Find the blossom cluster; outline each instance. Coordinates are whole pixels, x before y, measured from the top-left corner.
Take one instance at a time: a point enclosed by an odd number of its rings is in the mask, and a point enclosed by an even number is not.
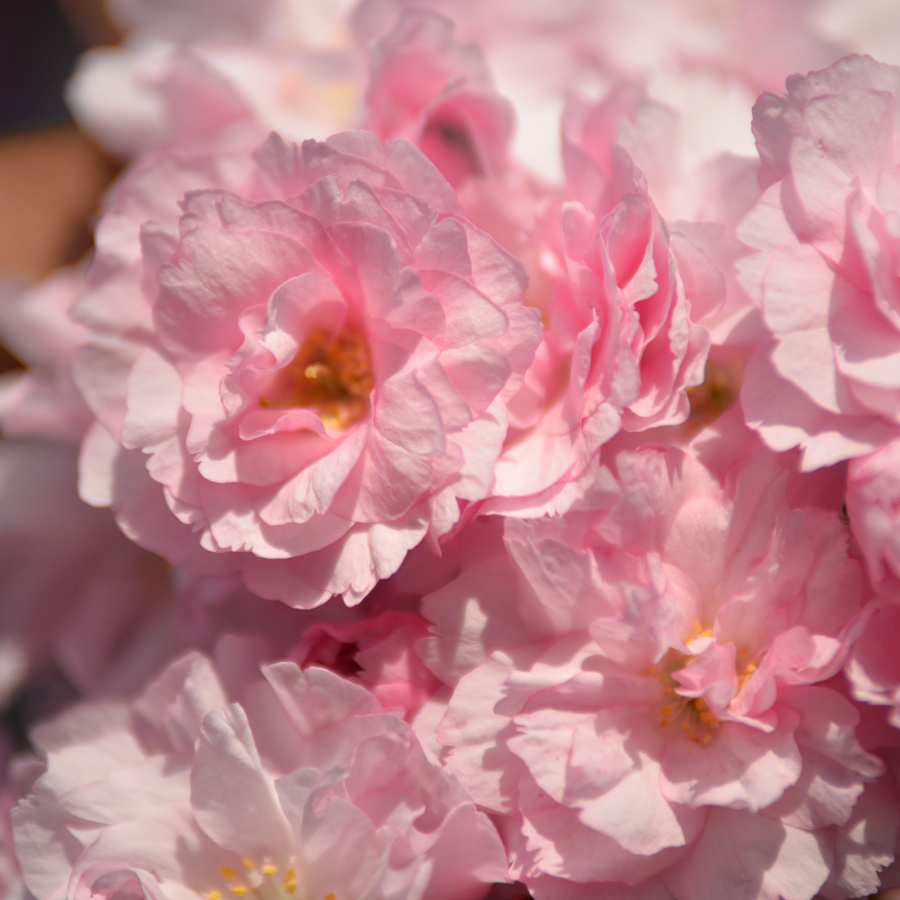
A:
[[[102,201],[91,259],[1,300],[0,338],[23,366],[0,377],[0,891],[4,900],[502,900],[849,900],[900,887],[900,72],[888,55],[900,32],[891,4],[872,3],[868,20],[849,2],[758,0],[364,1],[114,0],[124,42],[82,56],[67,93],[76,121],[125,167]]]

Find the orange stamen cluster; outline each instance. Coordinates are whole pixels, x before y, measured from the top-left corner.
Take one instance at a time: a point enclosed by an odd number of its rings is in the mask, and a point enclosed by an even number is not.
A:
[[[744,647],[737,650],[737,659],[739,663],[737,670],[738,682],[742,685],[751,675],[757,671],[758,667],[754,662],[750,661],[746,662],[742,662],[748,656],[749,652],[748,648]]]
[[[315,328],[310,333],[288,365],[281,369],[272,396],[259,398],[262,408],[288,408],[301,407],[314,410],[328,428],[344,428],[364,417],[374,383],[368,347],[363,335],[347,329],[331,337],[324,329]]]
[[[206,895],[206,900],[223,900],[228,895],[239,898],[250,895],[259,900],[285,900],[294,896],[298,887],[298,876],[294,865],[289,865],[281,874],[278,866],[268,860],[259,865],[249,858],[243,858],[241,862],[243,869],[242,873],[230,866],[221,866],[219,871],[226,883],[224,890],[210,890]]]
[[[704,746],[709,744],[719,726],[719,720],[710,710],[704,698],[689,698],[678,695],[675,691],[678,685],[671,674],[682,668],[690,662],[691,657],[687,657],[674,651],[670,651],[659,664],[648,668],[647,673],[661,683],[665,700],[659,711],[661,729],[676,725],[687,739]]]

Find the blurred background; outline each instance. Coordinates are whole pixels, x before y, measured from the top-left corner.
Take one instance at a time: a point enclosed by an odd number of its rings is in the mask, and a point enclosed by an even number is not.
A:
[[[35,282],[60,265],[75,262],[90,250],[92,226],[100,196],[116,173],[116,165],[74,126],[63,99],[64,87],[78,55],[90,46],[117,42],[119,37],[105,13],[102,0],[3,0],[4,27],[0,31],[0,280],[14,290],[23,285]],[[17,366],[17,362],[0,344],[0,372]]]
[[[3,0],[4,27],[0,32],[0,272],[31,283],[59,265],[77,260],[90,246],[90,224],[100,195],[115,173],[114,164],[74,127],[63,100],[63,88],[78,55],[92,45],[115,42],[118,38],[103,9],[102,0]]]

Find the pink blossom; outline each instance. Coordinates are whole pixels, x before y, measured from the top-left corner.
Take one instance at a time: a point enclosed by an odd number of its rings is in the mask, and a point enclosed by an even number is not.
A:
[[[406,723],[383,710],[369,692],[315,666],[303,672],[287,661],[245,673],[239,660],[223,645],[218,668],[196,653],[174,663],[133,703],[76,707],[59,719],[35,730],[34,740],[47,768],[13,814],[17,852],[29,890],[40,900],[60,894],[77,899],[119,889],[158,898],[241,896],[248,891],[281,897],[348,897],[464,900],[485,895],[489,883],[505,879],[505,853],[492,824],[475,807],[457,782],[427,757]]]
[[[82,450],[82,495],[92,503],[113,505],[128,536],[190,570],[222,574],[239,570],[253,592],[298,606],[311,607],[340,592],[348,603],[358,602],[425,537],[436,542],[458,522],[461,501],[480,500],[491,490],[494,466],[506,429],[505,401],[519,385],[539,337],[538,314],[522,305],[523,276],[517,263],[463,217],[450,187],[419,152],[402,140],[383,147],[374,136],[358,131],[294,147],[273,136],[252,161],[221,157],[204,172],[202,160],[183,167],[177,157],[165,158],[119,188],[107,229],[101,221],[90,291],[79,304],[78,315],[96,330],[79,363],[79,383],[105,429],[94,425]],[[195,178],[179,209],[166,206],[176,184],[181,192]],[[162,181],[162,196],[146,196],[148,188]]]
[[[440,622],[463,621],[456,645],[474,644],[437,735],[450,750],[447,763],[484,807],[504,817],[513,877],[523,880],[538,899],[554,897],[790,898],[808,900],[829,880],[827,896],[848,898],[873,890],[886,858],[883,845],[851,848],[853,829],[878,826],[892,849],[899,827],[893,778],[873,784],[885,771],[881,758],[863,748],[854,733],[861,716],[834,681],[845,660],[851,622],[867,598],[863,567],[849,555],[850,538],[837,510],[802,504],[785,462],[762,452],[728,474],[725,486],[679,450],[620,452],[612,462],[616,481],[557,520],[507,521],[503,532],[515,574],[505,582],[515,590],[515,625],[503,641],[505,626],[479,627],[478,607],[493,625],[489,593],[471,590],[464,577],[441,592]],[[428,615],[440,606],[428,600]]]
[[[564,152],[569,200],[536,218],[534,241],[544,246],[542,266],[551,285],[549,295],[528,298],[544,310],[545,337],[519,395],[511,402],[517,430],[511,434],[498,467],[496,494],[517,500],[492,504],[490,510],[538,511],[560,484],[576,480],[602,445],[620,430],[635,431],[682,422],[689,414],[688,388],[701,383],[710,337],[700,321],[717,311],[724,298],[724,283],[710,261],[690,241],[680,236],[672,240],[648,193],[645,177],[614,139],[619,122],[619,96],[615,94],[599,105],[573,103],[564,122]]]
[[[739,228],[738,236],[756,252],[741,261],[743,284],[761,310],[772,341],[758,350],[748,368],[742,399],[748,421],[775,450],[801,446],[805,470],[868,454],[892,440],[899,426],[900,321],[897,311],[897,203],[896,179],[900,70],[863,57],[850,57],[823,71],[789,79],[787,96],[763,95],[754,110],[754,127],[762,162],[760,179],[767,190]]]

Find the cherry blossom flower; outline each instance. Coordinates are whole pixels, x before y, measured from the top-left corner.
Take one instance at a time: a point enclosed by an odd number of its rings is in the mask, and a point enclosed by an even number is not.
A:
[[[880,449],[896,435],[900,419],[898,399],[900,346],[897,312],[897,221],[896,176],[900,70],[863,57],[850,57],[821,72],[790,78],[786,96],[763,95],[754,110],[754,126],[762,162],[761,179],[767,190],[739,228],[737,236],[756,252],[740,261],[743,284],[761,310],[772,340],[758,348],[748,368],[742,400],[748,421],[776,451],[801,446],[805,471]]]
[[[174,663],[133,703],[77,706],[57,720],[35,729],[34,740],[45,762],[45,771],[13,814],[16,845],[27,887],[38,900],[62,893],[76,899],[113,891],[161,898],[266,896],[310,900],[347,897],[455,900],[484,896],[490,883],[505,879],[505,853],[493,825],[474,805],[456,781],[426,756],[407,724],[381,708],[371,693],[315,666],[303,672],[291,663],[278,663],[251,674],[225,646],[218,669],[196,653]]]
[[[100,245],[89,292],[79,303],[79,316],[95,326],[97,337],[80,360],[79,383],[106,428],[94,425],[82,447],[82,494],[87,500],[116,506],[125,533],[189,570],[240,571],[253,591],[297,606],[312,607],[341,592],[348,603],[358,602],[424,538],[439,540],[459,520],[459,502],[482,499],[492,488],[493,469],[506,429],[505,401],[519,384],[539,338],[537,312],[522,306],[523,274],[515,261],[465,220],[448,185],[421,154],[402,140],[382,146],[373,135],[357,131],[297,147],[272,137],[249,166],[249,182],[186,193],[180,215],[141,225],[142,266],[116,264],[117,247]],[[143,183],[123,184],[118,198],[126,227],[146,210]],[[175,169],[179,185],[195,174],[170,157],[148,183]],[[137,339],[127,329],[134,318],[150,331]]]
[[[724,283],[710,261],[685,237],[672,239],[649,194],[645,178],[614,138],[620,121],[620,95],[614,94],[601,104],[573,103],[563,124],[568,200],[536,220],[534,239],[545,247],[542,266],[550,276],[550,293],[528,299],[541,307],[546,324],[543,342],[519,395],[512,401],[516,430],[511,433],[497,469],[496,494],[512,502],[491,502],[489,510],[520,514],[538,512],[561,484],[577,479],[600,448],[621,429],[636,431],[683,422],[689,414],[688,388],[701,384],[710,340],[701,320],[717,311],[724,299]]]
[[[854,735],[861,715],[833,682],[845,661],[853,618],[868,597],[862,566],[849,555],[850,535],[837,510],[799,502],[788,465],[762,452],[731,472],[724,485],[679,450],[646,449],[637,453],[622,451],[611,461],[620,492],[617,501],[607,488],[556,520],[506,521],[504,538],[518,575],[505,581],[515,590],[515,611],[493,612],[490,588],[473,589],[463,576],[424,607],[429,614],[441,607],[439,622],[461,621],[455,636],[442,625],[436,637],[470,650],[437,737],[449,750],[447,763],[484,807],[504,816],[513,877],[523,880],[536,897],[763,897],[812,898],[828,880],[827,896],[848,898],[875,889],[879,870],[890,862],[900,820],[896,813],[894,781],[878,755],[866,751]],[[852,846],[851,831],[878,823],[886,839],[868,849]],[[511,629],[499,624],[503,615],[517,622]]]

